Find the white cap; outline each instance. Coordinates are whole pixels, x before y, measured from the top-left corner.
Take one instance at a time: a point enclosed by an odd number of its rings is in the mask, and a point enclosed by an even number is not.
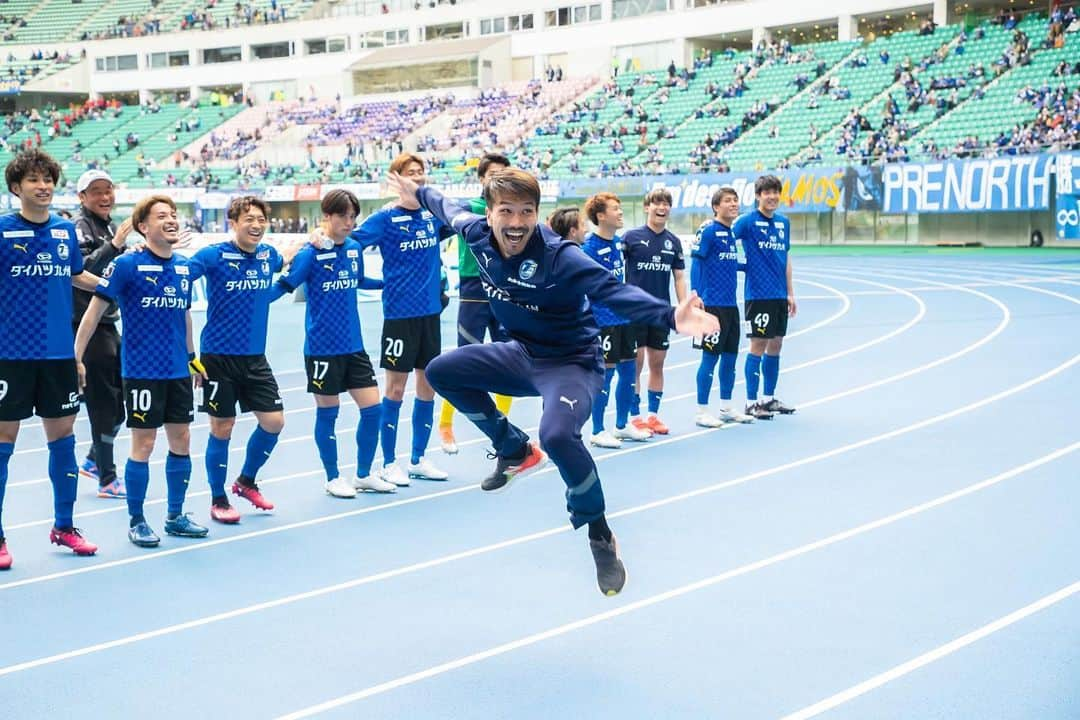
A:
[[[114,184],[112,179],[108,173],[103,170],[97,169],[85,171],[79,178],[77,182],[76,189],[79,193],[86,191],[89,186],[95,181],[100,180],[105,180],[112,184]]]

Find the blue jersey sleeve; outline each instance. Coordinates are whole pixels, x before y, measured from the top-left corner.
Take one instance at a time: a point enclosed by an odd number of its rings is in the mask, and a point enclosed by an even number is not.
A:
[[[457,232],[468,239],[468,229],[477,227],[486,217],[472,212],[462,205],[444,196],[436,189],[426,186],[421,186],[418,191],[417,196],[421,205],[430,212],[452,232]]]
[[[288,272],[279,279],[277,284],[287,292],[291,292],[307,281],[311,271],[315,250],[313,246],[309,245],[300,250],[293,259]]]
[[[284,267],[284,258],[278,251],[276,248],[271,247],[271,268],[273,272],[278,273],[282,271]]]
[[[602,303],[619,315],[634,322],[674,329],[674,309],[670,304],[657,299],[639,288],[618,281],[609,271],[581,252],[564,252],[557,255],[554,273],[558,278],[565,278],[568,287],[572,292],[585,294],[593,303]]]
[[[94,293],[110,301],[117,301],[127,282],[129,274],[130,262],[122,256],[113,260],[104,270]]]
[[[705,222],[699,228],[696,235],[696,240],[691,251],[692,261],[690,275],[690,289],[701,295],[703,291],[702,270],[702,264],[711,250],[711,239],[710,234],[705,232],[712,227],[712,222]]]
[[[73,224],[67,223],[70,229],[65,240],[61,241],[66,244],[70,261],[72,277],[85,271],[84,259],[78,244],[77,234]]]
[[[364,248],[375,246],[379,246],[384,234],[385,219],[386,213],[379,211],[371,215],[358,227],[350,234],[350,238],[356,241]]]
[[[216,249],[211,246],[201,249],[189,259],[190,277],[193,282],[207,274],[208,270],[214,263],[216,256]]]

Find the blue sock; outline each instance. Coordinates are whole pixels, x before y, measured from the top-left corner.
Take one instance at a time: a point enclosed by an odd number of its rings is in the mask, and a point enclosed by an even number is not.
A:
[[[367,477],[371,472],[371,467],[378,443],[382,408],[377,404],[360,410],[360,421],[356,431],[357,458],[356,477]]]
[[[401,402],[384,397],[381,406],[381,424],[380,437],[384,460],[384,465],[390,465],[395,461],[396,451],[397,428],[399,421]]]
[[[144,503],[149,483],[149,462],[140,462],[129,458],[126,463],[125,472],[126,500],[130,517],[140,519],[144,518]]]
[[[228,471],[229,439],[220,439],[212,435],[209,435],[204,461],[212,497],[220,497],[225,496],[225,485]]]
[[[192,463],[189,455],[178,455],[170,451],[167,456],[165,464],[165,472],[167,484],[167,513],[170,518],[174,518],[182,513],[184,502],[192,471]]]
[[[317,407],[314,432],[314,438],[320,458],[325,470],[328,482],[338,477],[338,446],[334,428],[340,411],[338,406],[331,407]]]
[[[613,378],[615,370],[614,368],[605,368],[604,382],[600,391],[594,399],[592,409],[593,435],[598,434],[604,430],[604,414],[609,401],[611,382]]]
[[[745,362],[744,371],[746,383],[746,393],[748,401],[752,402],[757,400],[760,377],[760,367],[762,363],[762,357],[758,355],[748,354]]]
[[[78,467],[75,451],[75,435],[70,435],[47,444],[49,453],[48,468],[49,476],[53,486],[55,524],[57,528],[73,528],[73,508],[77,491]]]
[[[722,353],[720,357],[720,361],[719,382],[721,401],[725,402],[731,400],[735,381],[737,353]]]
[[[8,466],[10,458],[14,451],[14,443],[0,443],[0,518],[2,518],[2,510],[5,491],[8,474]],[[0,522],[0,537],[4,537],[2,522]]]
[[[650,413],[654,414],[658,413],[660,402],[664,391],[656,391],[648,390],[648,409]]]
[[[641,400],[635,384],[635,386],[630,407],[630,415],[635,416],[639,416],[640,412]]]
[[[634,400],[635,360],[631,359],[620,362],[617,367],[618,379],[615,392],[616,406],[616,429],[625,428]]]
[[[412,449],[411,462],[414,464],[418,463],[425,453],[431,435],[434,415],[434,400],[423,400],[416,398],[413,403],[412,420],[413,427],[412,438]]]
[[[266,462],[277,443],[280,434],[273,434],[263,430],[260,426],[256,426],[248,441],[245,460],[241,474],[248,478],[254,480],[258,472]]]
[[[701,360],[696,377],[697,391],[697,404],[703,406],[708,404],[713,375],[717,361],[719,359],[717,355],[707,352],[702,352]]]
[[[774,395],[779,373],[780,359],[779,355],[773,355],[765,354],[762,359],[763,390],[765,395],[770,397]]]

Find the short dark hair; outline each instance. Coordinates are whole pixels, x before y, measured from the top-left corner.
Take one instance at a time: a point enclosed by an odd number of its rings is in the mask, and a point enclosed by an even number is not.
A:
[[[598,225],[598,215],[603,212],[607,211],[608,204],[613,202],[622,204],[620,198],[613,193],[607,192],[601,192],[592,196],[586,201],[585,208],[586,215],[594,225]]]
[[[776,176],[771,174],[758,177],[755,181],[754,188],[755,196],[759,195],[763,192],[773,190],[777,192],[781,192],[783,187],[780,179]]]
[[[360,204],[358,198],[351,192],[345,189],[338,189],[329,191],[321,202],[321,210],[324,215],[346,215],[351,208],[357,216],[360,214]]]
[[[551,229],[560,236],[565,239],[573,229],[579,225],[581,210],[577,207],[562,207],[556,209],[548,218],[548,224]]]
[[[495,170],[486,180],[483,190],[483,197],[488,207],[492,207],[502,198],[532,201],[539,209],[541,196],[539,181],[531,174],[523,170],[515,168]]]
[[[260,210],[263,214],[265,218],[270,219],[270,207],[268,203],[259,197],[251,195],[247,195],[233,199],[228,207],[227,218],[231,221],[235,222],[239,220],[242,214],[254,207]]]
[[[484,179],[491,165],[501,165],[504,169],[511,167],[511,162],[505,155],[498,153],[486,153],[480,160],[477,166],[477,174],[479,179]]]
[[[723,197],[727,195],[734,196],[738,200],[739,196],[737,191],[732,186],[723,186],[714,193],[711,199],[711,207],[714,208],[719,205]]]
[[[131,219],[132,226],[136,231],[141,233],[138,227],[149,219],[150,212],[154,205],[161,203],[168,205],[174,212],[176,209],[176,205],[172,198],[166,195],[160,194],[155,194],[140,199],[134,207]]]
[[[38,148],[34,148],[18,153],[7,165],[5,171],[5,180],[9,191],[14,193],[14,187],[22,182],[26,176],[33,172],[39,172],[50,177],[54,184],[58,183],[61,172],[61,168],[58,162],[51,156]]]
[[[661,188],[653,189],[645,196],[643,204],[645,206],[655,203],[665,203],[669,205],[673,205],[672,195],[668,190]]]

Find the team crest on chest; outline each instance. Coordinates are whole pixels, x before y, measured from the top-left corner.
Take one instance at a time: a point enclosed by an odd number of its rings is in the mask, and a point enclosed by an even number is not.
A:
[[[518,275],[521,280],[530,280],[535,274],[538,268],[537,262],[531,259],[526,259],[519,267]]]
[[[64,242],[60,242],[57,247],[57,253],[58,257],[62,260],[67,260],[69,256],[69,250],[67,244]]]

